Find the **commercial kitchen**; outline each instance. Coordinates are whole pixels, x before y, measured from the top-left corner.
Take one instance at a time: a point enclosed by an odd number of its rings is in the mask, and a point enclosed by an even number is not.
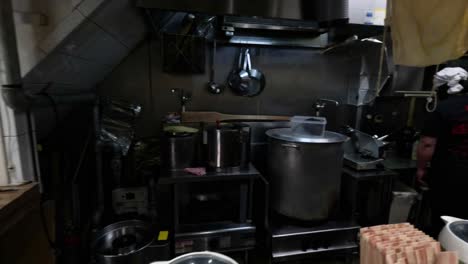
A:
[[[468,176],[468,0],[415,0],[197,0],[0,0],[0,263],[115,264],[185,263],[189,264],[348,263],[375,264],[443,264],[468,263],[468,219],[466,194]]]

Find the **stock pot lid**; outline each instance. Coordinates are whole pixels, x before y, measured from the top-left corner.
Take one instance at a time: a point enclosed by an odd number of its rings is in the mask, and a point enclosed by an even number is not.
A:
[[[184,126],[165,126],[163,130],[166,134],[166,135],[175,137],[184,136],[190,136],[198,132],[198,129],[190,127]]]
[[[276,129],[267,130],[266,134],[270,137],[277,139],[291,142],[306,143],[320,143],[324,144],[331,143],[341,143],[347,140],[349,138],[341,134],[329,131],[325,131],[324,136],[312,136],[298,135],[294,133],[291,128],[280,128]]]

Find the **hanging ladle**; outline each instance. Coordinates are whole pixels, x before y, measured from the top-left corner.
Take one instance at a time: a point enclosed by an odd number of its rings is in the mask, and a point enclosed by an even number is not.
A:
[[[216,54],[217,46],[215,38],[213,41],[213,46],[212,57],[210,75],[210,81],[208,84],[208,90],[213,94],[220,94],[224,91],[225,87],[223,84],[219,84],[215,82],[215,68]]]

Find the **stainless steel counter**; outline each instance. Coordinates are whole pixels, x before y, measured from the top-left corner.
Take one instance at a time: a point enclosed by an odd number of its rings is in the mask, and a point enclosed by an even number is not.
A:
[[[384,160],[383,164],[387,169],[392,170],[397,170],[416,169],[417,167],[417,161],[412,160],[410,159],[392,156],[390,156]]]

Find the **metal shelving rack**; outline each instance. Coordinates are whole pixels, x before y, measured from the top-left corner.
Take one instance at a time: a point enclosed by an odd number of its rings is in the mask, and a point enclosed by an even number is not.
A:
[[[173,231],[173,255],[179,255],[193,251],[210,250],[228,254],[242,253],[241,261],[248,264],[249,252],[256,249],[259,240],[266,239],[268,208],[268,183],[252,164],[245,168],[230,168],[217,171],[208,171],[206,175],[198,176],[182,172],[172,173],[162,173],[158,181],[158,188],[166,188],[166,195],[170,197],[167,202],[159,206],[159,215],[164,214]],[[184,185],[188,186],[199,184],[207,185],[212,184],[232,184],[232,188],[238,188],[239,197],[238,206],[239,213],[236,218],[229,221],[189,224],[181,222],[182,213],[179,202],[183,195],[180,186]]]

